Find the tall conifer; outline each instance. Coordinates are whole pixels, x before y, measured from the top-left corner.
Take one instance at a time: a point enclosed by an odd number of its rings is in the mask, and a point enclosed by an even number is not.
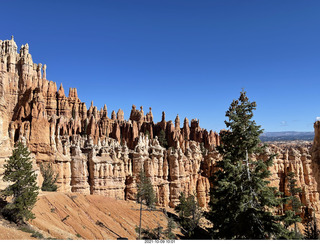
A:
[[[35,204],[37,200],[38,192],[39,189],[36,183],[36,175],[32,168],[32,162],[30,157],[30,153],[26,147],[22,143],[18,143],[13,151],[12,155],[4,166],[5,170],[3,180],[12,183],[2,191],[3,196],[12,198],[11,202],[5,206],[2,212],[6,217],[16,222],[23,222],[35,218],[34,214],[31,211]]]
[[[217,148],[223,159],[216,163],[216,170],[211,179],[212,187],[211,192],[210,211],[207,216],[209,220],[213,223],[212,236],[215,239],[275,239],[280,237],[285,230],[279,222],[279,218],[272,212],[274,208],[280,205],[280,200],[277,196],[277,192],[275,188],[268,186],[269,182],[267,179],[271,174],[268,169],[273,163],[273,159],[274,155],[265,161],[251,159],[253,155],[261,153],[264,149],[259,145],[260,141],[259,136],[263,131],[252,118],[253,112],[256,108],[256,102],[250,102],[244,91],[242,91],[238,100],[234,100],[226,113],[228,119],[225,123],[228,130],[221,133],[221,145]]]

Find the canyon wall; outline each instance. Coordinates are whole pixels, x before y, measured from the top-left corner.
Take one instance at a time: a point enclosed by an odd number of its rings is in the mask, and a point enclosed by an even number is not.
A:
[[[200,206],[206,207],[209,200],[209,178],[213,173],[215,162],[220,158],[215,148],[220,142],[218,133],[201,128],[197,119],[189,120],[185,118],[181,127],[179,115],[173,121],[167,121],[163,112],[161,121],[156,124],[153,120],[152,108],[145,115],[142,105],[139,110],[133,104],[129,119],[125,120],[124,110],[112,111],[109,118],[106,104],[100,111],[92,102],[89,108],[78,97],[76,88],[70,88],[68,96],[66,96],[62,83],[57,90],[57,84],[46,79],[46,65],[33,63],[28,44],[22,45],[18,54],[17,47],[12,36],[11,40],[0,41],[0,188],[6,186],[1,179],[5,159],[9,157],[15,142],[20,141],[26,144],[31,152],[34,160],[34,167],[38,175],[39,184],[41,184],[40,164],[51,164],[58,175],[58,192],[79,192],[85,194],[98,194],[120,199],[134,200],[137,189],[137,178],[142,169],[153,185],[159,205],[174,207],[178,202],[180,192],[197,196]],[[287,191],[286,175],[290,171],[295,171],[299,185],[303,190],[299,197],[303,203],[319,211],[319,178],[320,139],[319,124],[315,123],[316,135],[313,149],[308,145],[300,147],[295,145],[289,147],[270,145],[262,155],[256,155],[257,158],[265,159],[273,153],[277,153],[272,171],[271,184],[283,191]],[[167,145],[163,145],[165,139]]]

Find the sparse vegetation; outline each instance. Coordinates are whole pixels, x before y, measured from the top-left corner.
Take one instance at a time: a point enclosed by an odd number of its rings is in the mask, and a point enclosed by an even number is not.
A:
[[[204,156],[208,153],[208,149],[206,149],[203,142],[201,142],[200,145],[200,149],[203,156]]]
[[[19,227],[19,231],[20,230],[24,232],[32,234],[31,235],[31,237],[33,237],[39,239],[44,239],[44,236],[39,232],[34,230],[31,226],[27,225],[22,225],[24,226]]]
[[[40,170],[44,179],[42,185],[41,190],[44,191],[48,191],[52,192],[57,191],[57,186],[55,183],[57,182],[58,174],[55,174],[55,173],[52,168],[51,164],[41,164],[40,166]]]
[[[30,236],[38,239],[43,239],[44,238],[42,234],[36,231]]]
[[[166,139],[166,135],[164,131],[165,130],[161,130],[159,134],[158,139],[159,142],[162,147],[167,148],[168,146],[167,140]]]
[[[163,239],[163,233],[164,235],[163,228],[158,224],[157,228],[151,229],[149,227],[145,229],[143,228],[141,228],[141,239],[146,240],[158,240]],[[138,233],[139,233],[140,229],[137,225],[135,231]]]
[[[174,222],[170,217],[168,220],[168,222],[167,229],[163,230],[163,228],[158,222],[158,226],[156,228],[152,229],[148,228],[144,229],[145,228],[141,228],[141,239],[146,240],[156,240],[167,239],[171,240],[176,239],[176,237],[174,233],[172,231],[176,228],[176,224]],[[138,234],[140,230],[140,229],[137,225],[135,229]]]

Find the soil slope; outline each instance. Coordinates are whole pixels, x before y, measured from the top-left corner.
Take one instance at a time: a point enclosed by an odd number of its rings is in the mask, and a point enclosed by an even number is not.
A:
[[[17,229],[17,227],[12,224],[10,224],[6,221],[2,220],[0,220],[0,240],[35,240],[35,238],[32,238],[30,233],[27,233]]]
[[[46,237],[61,239],[89,239],[93,240],[106,239],[116,239],[121,236],[133,240],[137,238],[135,227],[139,225],[139,207],[141,206],[134,202],[119,200],[97,195],[84,195],[73,193],[66,194],[64,193],[48,193],[39,196],[39,200],[33,210],[37,218],[29,222],[33,226]],[[167,223],[167,219],[165,214],[160,211],[143,211],[142,218],[142,228],[154,228],[158,226],[158,223],[166,229]]]

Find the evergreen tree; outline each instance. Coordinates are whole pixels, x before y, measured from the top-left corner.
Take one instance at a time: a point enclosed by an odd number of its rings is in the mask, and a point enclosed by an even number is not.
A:
[[[168,144],[166,139],[166,135],[164,131],[165,130],[161,130],[159,134],[159,135],[158,139],[161,146],[167,148]]]
[[[149,209],[152,209],[153,208],[156,201],[156,199],[155,195],[151,181],[145,174],[143,169],[142,168],[138,179],[139,181],[137,185],[137,200],[140,204],[140,215],[139,232],[139,239],[141,239],[141,234],[143,229],[141,228],[142,212],[142,205],[144,201],[145,203]]]
[[[173,219],[172,218],[168,218],[168,221],[167,228],[164,232],[165,236],[166,234],[166,239],[167,239],[171,240],[176,239],[176,235],[173,232],[173,231],[176,227],[176,225]]]
[[[155,195],[151,181],[145,174],[143,170],[142,169],[139,175],[139,181],[137,185],[138,190],[137,193],[137,201],[140,203],[144,201],[148,208],[153,208],[156,201],[156,199]]]
[[[179,215],[179,223],[183,229],[185,234],[188,238],[192,238],[195,233],[196,229],[199,228],[199,222],[202,216],[202,214],[199,206],[198,203],[193,195],[191,195],[186,198],[184,193],[181,193],[179,197],[179,203],[175,208]]]
[[[317,227],[317,222],[315,216],[312,216],[311,210],[307,207],[305,209],[305,213],[304,217],[305,221],[304,226],[304,239],[309,240],[318,240],[319,238],[320,232]]]
[[[298,188],[296,183],[297,181],[295,178],[295,173],[293,172],[289,172],[286,177],[286,178],[288,182],[289,194],[284,194],[283,200],[286,205],[287,209],[282,219],[283,222],[285,227],[288,231],[287,238],[290,239],[300,239],[302,236],[298,233],[297,224],[298,222],[302,222],[300,216],[301,212],[300,210],[302,205],[300,199],[296,196],[301,192],[302,192],[301,188]],[[294,231],[289,231],[289,227],[293,225],[294,225]]]
[[[3,196],[12,198],[11,202],[6,205],[2,211],[2,213],[5,217],[18,223],[22,223],[30,219],[36,218],[31,211],[35,204],[37,200],[38,192],[39,188],[37,187],[36,180],[37,177],[35,173],[32,169],[32,162],[30,157],[30,153],[27,148],[23,144],[19,142],[15,147],[12,155],[4,166],[5,170],[3,180],[7,182],[13,183],[2,191]]]
[[[58,186],[55,184],[57,180],[58,176],[58,174],[55,175],[51,165],[50,164],[46,165],[42,164],[40,166],[40,170],[44,179],[42,185],[41,190],[44,191],[57,191]]]
[[[212,186],[211,191],[210,211],[206,216],[213,224],[212,233],[212,237],[216,239],[273,239],[278,238],[286,231],[279,222],[279,218],[273,214],[272,210],[281,204],[275,187],[268,187],[269,182],[267,179],[271,174],[267,167],[272,166],[274,155],[270,156],[268,160],[264,161],[260,160],[256,161],[250,159],[250,155],[262,153],[263,148],[260,144],[259,136],[263,131],[252,119],[254,110],[256,109],[256,102],[250,102],[244,91],[242,91],[238,100],[234,100],[226,113],[228,119],[225,123],[228,130],[221,133],[221,146],[217,147],[219,153],[223,156],[222,160],[216,163],[216,170],[211,179]]]

